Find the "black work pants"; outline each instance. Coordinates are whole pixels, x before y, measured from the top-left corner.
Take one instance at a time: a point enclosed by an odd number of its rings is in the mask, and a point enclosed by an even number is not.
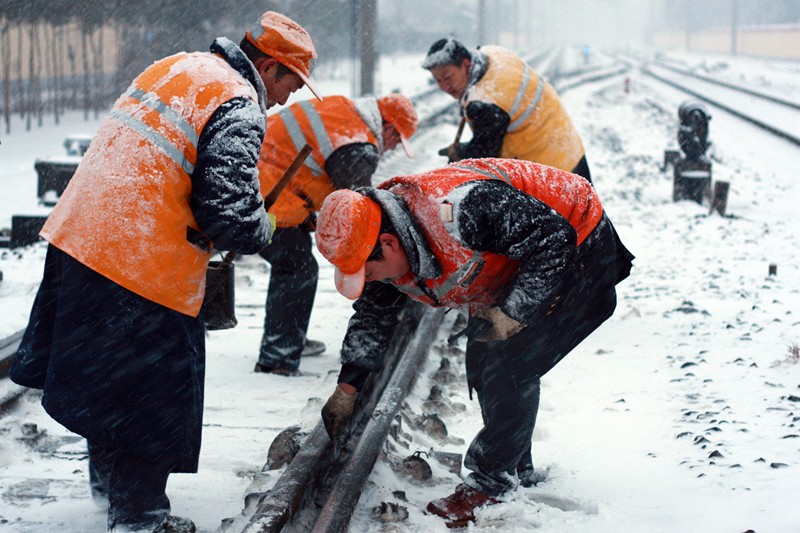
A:
[[[279,367],[295,371],[300,365],[300,356],[304,346],[318,280],[318,264],[312,253],[312,242],[310,232],[299,227],[276,228],[271,244],[261,251],[260,255],[271,264],[270,278],[266,300],[266,311],[264,329],[258,363],[268,367]]]
[[[501,355],[487,349],[469,350],[469,343],[466,363],[470,387],[477,393],[484,425],[470,445],[464,461],[466,468],[472,471],[469,477],[475,487],[488,494],[496,496],[515,487],[515,475],[532,468],[531,442],[539,405],[540,379],[536,376],[518,385],[511,383]],[[474,343],[483,344],[485,348],[494,343]]]
[[[140,531],[154,531],[163,523],[170,511],[170,503],[165,491],[168,478],[170,472],[168,467],[126,453],[120,450],[104,447],[88,442],[90,483],[93,497],[99,500],[108,499],[108,512],[107,525],[109,530]]]
[[[472,471],[467,482],[494,497],[516,487],[515,473],[524,471],[531,463],[531,440],[538,410],[540,378],[613,314],[616,303],[617,262],[616,237],[612,226],[604,216],[599,225],[578,249],[578,255],[564,282],[556,305],[545,304],[538,320],[507,340],[482,343],[470,339],[467,344],[466,363],[468,386],[477,392],[484,424],[470,445],[465,458],[465,466]]]

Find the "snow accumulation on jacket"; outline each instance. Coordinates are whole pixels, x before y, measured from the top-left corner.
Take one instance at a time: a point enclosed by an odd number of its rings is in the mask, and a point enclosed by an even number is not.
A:
[[[266,215],[254,192],[259,186],[256,165],[266,125],[266,90],[255,68],[233,42],[224,38],[218,38],[211,45],[210,52],[221,54],[231,66],[256,88],[258,103],[248,98],[238,97],[223,103],[207,123],[198,141],[198,159],[192,178],[192,188],[191,207],[198,224],[213,242],[216,249],[237,251],[242,254],[254,254],[267,244],[269,236]],[[247,164],[231,165],[231,161],[241,161]]]
[[[579,135],[554,89],[543,77],[534,71],[510,50],[497,46],[484,46],[473,52],[469,76],[469,85],[461,99],[462,113],[468,121],[473,132],[473,137],[469,142],[458,144],[456,151],[460,159],[473,158],[499,157],[533,161],[572,172],[585,153]]]
[[[500,300],[495,303],[508,315],[526,325],[536,324],[548,309],[553,298],[572,277],[580,250],[576,231],[567,219],[542,201],[500,180],[492,179],[479,179],[462,184],[446,196],[457,205],[453,211],[457,214],[447,229],[465,248],[478,252],[489,252],[507,257],[519,271],[504,288]],[[369,373],[378,369],[408,296],[391,283],[371,282],[366,284],[363,294],[354,304],[355,313],[350,321],[342,349],[343,367],[339,379],[360,388]],[[407,252],[412,248],[417,248],[408,254],[413,273],[419,275],[423,265],[431,262],[428,252],[412,243],[426,240],[417,215],[407,211],[404,216],[395,214],[394,218],[407,217],[400,225],[410,229],[417,237],[405,238],[399,235]],[[592,268],[581,263],[580,271]],[[451,169],[465,162],[445,167]],[[423,275],[431,279],[435,275]]]

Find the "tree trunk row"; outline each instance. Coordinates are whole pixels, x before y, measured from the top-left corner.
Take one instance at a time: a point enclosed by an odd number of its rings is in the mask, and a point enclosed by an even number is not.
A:
[[[116,54],[115,49],[107,50],[103,29],[86,27],[79,25],[58,25],[38,23],[18,23],[0,17],[0,77],[0,100],[5,133],[10,134],[14,123],[13,116],[18,115],[26,130],[30,130],[34,123],[39,127],[43,125],[45,113],[52,114],[55,123],[59,124],[61,115],[68,109],[82,109],[86,120],[93,111],[95,118],[106,108],[122,89],[113,85],[117,79],[116,72],[107,72],[105,66],[109,64],[107,53]]]

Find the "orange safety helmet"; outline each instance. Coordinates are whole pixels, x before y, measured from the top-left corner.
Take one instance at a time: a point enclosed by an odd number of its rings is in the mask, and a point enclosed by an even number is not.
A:
[[[336,267],[334,279],[337,290],[348,299],[355,300],[361,295],[365,282],[365,263],[374,249],[379,237],[382,216],[380,205],[363,195],[348,189],[336,190],[328,196],[321,207],[317,221],[316,232],[316,245],[321,254]]]
[[[261,17],[258,23],[253,30],[246,32],[246,38],[262,52],[272,57],[298,75],[305,84],[319,100],[322,100],[321,93],[311,75],[317,58],[317,54],[312,39],[304,28],[288,17],[273,11],[267,11]]]
[[[392,124],[400,135],[402,146],[408,157],[413,157],[407,141],[415,133],[418,122],[418,116],[412,101],[407,97],[398,93],[392,93],[377,99],[377,103],[381,116],[383,120]]]

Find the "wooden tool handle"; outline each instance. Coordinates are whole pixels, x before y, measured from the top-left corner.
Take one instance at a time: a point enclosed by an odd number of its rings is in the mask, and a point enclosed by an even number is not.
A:
[[[453,145],[458,145],[465,126],[466,120],[466,118],[462,116],[460,120],[455,138]]]
[[[298,153],[292,162],[284,172],[276,184],[265,197],[265,208],[268,210],[274,203],[278,197],[294,176],[312,151],[312,147],[306,143],[303,148]]]

